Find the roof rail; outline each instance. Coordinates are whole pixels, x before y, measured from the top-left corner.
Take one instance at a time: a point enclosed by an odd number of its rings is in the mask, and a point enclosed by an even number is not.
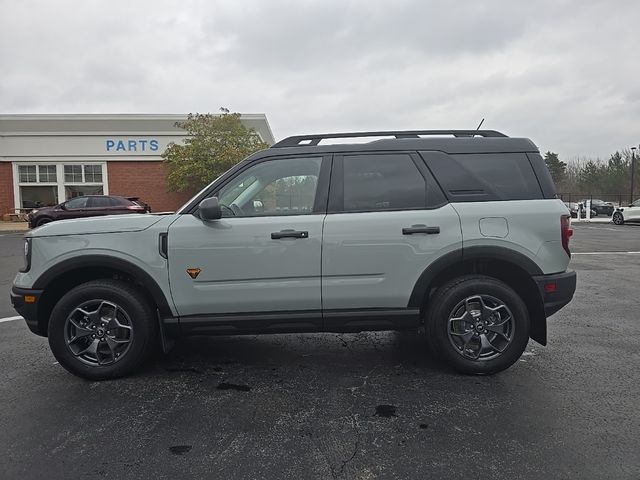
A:
[[[418,138],[422,135],[451,135],[455,137],[472,137],[476,136],[489,137],[506,137],[506,135],[500,132],[492,130],[408,130],[406,131],[384,131],[362,132],[351,132],[327,134],[301,135],[288,137],[274,144],[271,148],[277,148],[303,146],[317,146],[323,139],[342,138],[374,137],[387,136],[392,136],[397,139]]]

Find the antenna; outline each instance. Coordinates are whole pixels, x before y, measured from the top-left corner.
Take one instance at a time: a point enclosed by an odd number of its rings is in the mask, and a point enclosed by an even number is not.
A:
[[[477,128],[476,131],[478,131],[482,125],[485,120],[485,118],[482,118],[482,119]]]

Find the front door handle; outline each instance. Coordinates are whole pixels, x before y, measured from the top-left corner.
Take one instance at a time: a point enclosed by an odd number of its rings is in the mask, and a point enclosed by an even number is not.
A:
[[[410,227],[406,227],[402,229],[402,235],[423,234],[440,234],[440,226],[431,227],[421,224],[417,224]]]
[[[297,231],[290,229],[286,229],[278,232],[271,232],[271,239],[294,238],[308,238],[309,236],[308,231]]]

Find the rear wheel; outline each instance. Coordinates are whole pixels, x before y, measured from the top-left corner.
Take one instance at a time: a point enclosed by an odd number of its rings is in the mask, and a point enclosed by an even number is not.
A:
[[[98,380],[121,377],[130,373],[148,357],[153,348],[157,329],[154,311],[140,291],[128,283],[114,280],[95,280],[76,287],[63,296],[52,311],[48,332],[49,343],[55,357],[63,367],[73,374],[92,380]]]
[[[528,312],[525,304],[516,292],[504,283],[491,277],[478,275],[468,275],[456,279],[439,288],[431,299],[426,320],[427,337],[431,349],[451,367],[460,372],[470,374],[492,374],[506,369],[518,360],[528,343],[530,325]]]
[[[612,219],[614,224],[619,225],[623,225],[624,223],[624,218],[621,212],[615,212],[613,215]]]

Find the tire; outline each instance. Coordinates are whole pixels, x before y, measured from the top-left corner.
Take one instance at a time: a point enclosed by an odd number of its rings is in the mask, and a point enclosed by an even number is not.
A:
[[[624,218],[621,212],[615,212],[612,217],[612,220],[615,225],[623,225],[624,223]]]
[[[431,299],[426,318],[427,341],[431,350],[452,369],[465,374],[493,374],[509,367],[519,359],[526,347],[529,339],[530,323],[528,311],[523,301],[517,293],[503,282],[491,277],[480,275],[466,275],[453,280],[438,289]],[[485,340],[490,340],[492,346],[484,354],[480,346]],[[482,308],[481,299],[486,308]],[[477,347],[472,351],[471,346]]]
[[[52,220],[51,218],[47,217],[41,217],[36,223],[36,227],[38,227],[46,224],[51,222]]]
[[[149,357],[156,344],[158,326],[154,311],[144,294],[131,284],[115,280],[95,280],[77,286],[64,295],[53,309],[48,328],[48,336],[50,347],[56,359],[69,372],[89,380],[102,380],[122,377],[134,371],[143,361]]]

